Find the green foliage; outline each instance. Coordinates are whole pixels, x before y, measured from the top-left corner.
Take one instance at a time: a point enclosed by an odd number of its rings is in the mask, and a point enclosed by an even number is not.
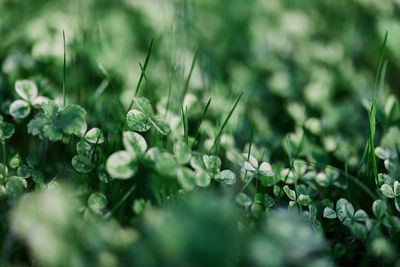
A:
[[[35,116],[27,125],[29,133],[42,139],[46,138],[53,142],[61,139],[64,134],[73,135],[71,134],[79,135],[79,134],[85,126],[86,122],[85,121],[86,111],[78,105],[69,105],[64,108],[59,108],[57,104],[52,101],[47,102],[49,103],[42,103],[42,110],[38,113]]]
[[[0,266],[28,265],[53,266],[298,266],[372,265],[395,266],[399,264],[400,201],[399,120],[398,86],[400,21],[395,15],[400,5],[394,1],[324,1],[254,0],[249,2],[237,0],[207,1],[118,1],[112,4],[104,1],[38,2],[0,2],[2,41],[0,47],[0,156],[0,235],[4,240],[0,250]]]

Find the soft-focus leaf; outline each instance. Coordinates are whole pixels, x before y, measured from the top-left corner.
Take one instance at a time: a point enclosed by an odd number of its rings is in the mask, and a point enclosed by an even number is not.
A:
[[[9,111],[12,117],[13,116],[14,118],[21,119],[26,118],[29,114],[31,110],[29,103],[23,100],[15,100],[10,106]]]
[[[128,179],[132,177],[136,172],[138,167],[137,164],[135,155],[126,151],[118,151],[109,156],[106,163],[106,167],[107,171],[111,176],[112,177],[118,179]]]
[[[376,218],[380,219],[383,218],[386,212],[387,206],[385,202],[379,199],[375,201],[374,202],[372,208],[374,214]]]
[[[129,152],[130,152],[134,153],[138,155],[142,155],[146,152],[147,148],[147,144],[145,138],[141,135],[137,133],[130,131],[127,131],[123,132],[123,141],[125,149]]]
[[[99,128],[91,128],[85,135],[85,140],[90,143],[93,144],[102,144],[104,141],[104,136],[102,132]]]
[[[38,91],[37,87],[35,83],[29,80],[17,80],[15,84],[15,89],[18,95],[25,100],[30,102],[33,100],[34,100],[38,93]]]
[[[232,185],[236,183],[236,177],[235,173],[230,170],[222,170],[218,175],[214,177],[216,181],[217,181],[222,184],[227,185]]]

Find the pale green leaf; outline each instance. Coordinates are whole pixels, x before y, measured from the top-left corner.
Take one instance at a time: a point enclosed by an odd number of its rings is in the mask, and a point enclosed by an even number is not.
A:
[[[18,95],[25,100],[31,102],[35,99],[38,94],[38,90],[36,85],[33,81],[29,80],[17,80],[15,84],[15,89]]]
[[[104,136],[102,132],[99,128],[91,128],[85,135],[85,140],[90,143],[93,144],[102,144],[104,141]]]
[[[137,164],[136,159],[136,155],[132,153],[130,153],[126,151],[118,151],[109,156],[106,163],[106,167],[107,171],[111,176],[112,177],[118,179],[128,179],[132,177],[136,172],[138,167]]]
[[[124,132],[123,133],[123,141],[125,149],[129,152],[135,153],[138,155],[142,155],[146,152],[147,148],[147,144],[145,138],[141,135],[135,132],[130,131],[126,131]]]
[[[147,116],[142,112],[138,110],[134,109],[131,109],[127,114],[126,119],[127,125],[131,130],[141,132],[145,132],[149,130],[151,126]]]
[[[14,118],[21,119],[26,118],[29,114],[31,110],[29,103],[23,100],[16,100],[10,105],[9,110],[10,115],[14,117]]]

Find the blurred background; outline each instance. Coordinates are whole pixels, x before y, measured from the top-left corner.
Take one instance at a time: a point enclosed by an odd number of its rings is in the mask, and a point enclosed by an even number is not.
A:
[[[398,94],[397,88],[400,57],[398,46],[400,39],[399,0],[381,0],[295,1],[291,0],[249,1],[230,0],[212,1],[157,0],[137,1],[132,0],[36,1],[2,0],[0,4],[0,59],[3,73],[0,77],[1,97],[6,100],[12,92],[13,77],[29,77],[38,80],[43,94],[61,94],[63,49],[62,30],[66,33],[68,69],[68,101],[82,105],[91,113],[90,122],[101,122],[110,99],[118,98],[124,106],[128,105],[141,72],[138,62],[143,64],[150,42],[154,38],[154,46],[147,74],[151,90],[143,90],[145,96],[166,102],[168,91],[171,87],[172,110],[179,114],[179,98],[194,55],[198,50],[198,56],[188,91],[203,103],[212,98],[210,109],[217,119],[227,109],[226,100],[233,100],[242,90],[246,92],[232,123],[237,141],[243,145],[249,138],[248,129],[253,122],[258,142],[273,144],[289,131],[299,135],[301,125],[311,125],[320,142],[333,151],[338,142],[358,148],[365,143],[367,126],[366,111],[362,106],[363,101],[370,100],[379,57],[379,51],[386,29],[389,33],[386,55],[388,62],[386,80],[378,106],[378,111],[383,110],[384,102],[390,94]],[[3,108],[8,106],[7,101],[2,101]],[[351,151],[345,151],[355,157]]]

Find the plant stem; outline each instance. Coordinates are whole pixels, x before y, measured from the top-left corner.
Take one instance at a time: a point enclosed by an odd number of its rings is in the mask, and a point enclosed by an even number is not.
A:
[[[66,103],[66,46],[65,37],[65,33],[63,30],[63,43],[64,47],[63,62],[63,106],[65,109]]]
[[[104,219],[108,219],[120,206],[124,203],[133,192],[136,188],[137,185],[135,183],[130,189],[122,198],[109,212],[105,214]]]
[[[3,158],[3,162],[5,166],[7,166],[6,153],[6,146],[5,141],[1,141],[2,145]]]

